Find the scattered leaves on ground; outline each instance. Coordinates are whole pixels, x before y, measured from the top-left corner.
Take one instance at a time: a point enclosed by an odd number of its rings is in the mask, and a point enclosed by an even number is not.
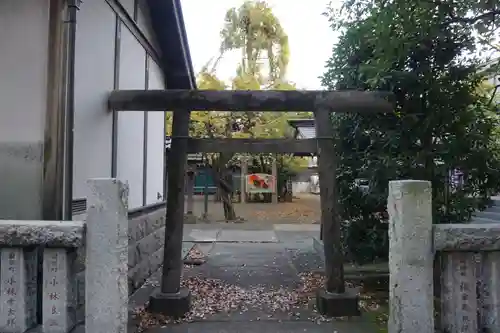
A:
[[[184,259],[184,264],[189,265],[200,265],[206,262],[206,256],[203,252],[199,247],[198,245],[194,245],[189,251]]]
[[[211,314],[221,313],[238,312],[242,313],[253,309],[265,307],[270,314],[277,311],[291,311],[294,305],[299,303],[297,292],[292,291],[282,288],[274,290],[267,290],[263,287],[254,287],[250,289],[246,289],[239,286],[228,284],[220,280],[199,277],[195,276],[182,280],[182,287],[187,288],[192,292],[192,303],[190,312],[180,319],[176,319],[158,315],[154,315],[147,312],[144,307],[136,309],[135,315],[139,320],[139,330],[143,332],[145,328],[175,323],[190,322],[204,319]]]
[[[268,220],[277,221],[281,219],[296,219],[296,223],[313,223],[320,220],[320,212],[319,205],[310,199],[300,199],[296,202],[286,203],[279,203],[277,207],[268,207],[271,209],[260,209],[250,212],[251,216],[260,220]]]
[[[219,313],[244,312],[254,309],[264,309],[270,319],[275,312],[286,313],[291,317],[300,317],[300,311],[308,310],[308,319],[317,323],[328,322],[332,320],[318,314],[311,306],[315,297],[316,290],[323,287],[325,279],[321,272],[309,272],[300,274],[300,283],[296,289],[289,289],[282,287],[273,289],[268,287],[256,286],[249,289],[226,283],[224,281],[197,276],[185,278],[182,282],[182,287],[190,289],[192,296],[192,305],[191,310],[185,317],[178,319],[148,313],[144,307],[137,308],[134,316],[138,319],[140,332],[148,328],[172,324],[199,321],[205,319],[211,315]],[[387,322],[387,314],[385,309],[381,309],[376,299],[371,295],[360,294],[361,307],[367,311],[375,314],[375,320],[382,325]],[[336,318],[336,320],[344,320],[349,318]],[[354,287],[351,283],[346,287]],[[198,253],[193,250],[193,254]]]

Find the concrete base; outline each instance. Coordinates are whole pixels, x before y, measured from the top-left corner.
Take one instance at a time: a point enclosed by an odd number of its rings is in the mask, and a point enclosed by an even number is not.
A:
[[[176,318],[182,317],[190,311],[191,305],[191,295],[189,290],[185,288],[181,288],[178,293],[173,294],[169,294],[161,293],[161,291],[156,292],[150,297],[149,302],[148,310],[153,313],[160,314]]]
[[[316,304],[318,312],[323,315],[330,317],[345,317],[360,316],[359,303],[359,298],[355,290],[346,290],[345,293],[340,294],[334,293],[330,293],[323,289],[318,289],[316,297]]]
[[[184,215],[184,223],[187,224],[196,224],[198,219],[195,215],[188,213]]]

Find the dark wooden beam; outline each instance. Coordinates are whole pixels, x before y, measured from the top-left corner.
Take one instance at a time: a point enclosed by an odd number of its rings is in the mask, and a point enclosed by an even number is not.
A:
[[[325,277],[326,275],[325,287],[327,292],[341,294],[345,292],[343,265],[343,252],[341,240],[340,216],[338,202],[338,191],[336,182],[337,164],[337,154],[334,144],[325,140],[318,140],[318,145],[320,149],[320,154],[318,160],[318,170],[320,185],[321,225],[322,238],[324,246],[325,266]],[[315,119],[316,133],[318,137],[326,138],[330,136],[333,140],[334,133],[329,114],[316,109],[315,114]]]
[[[366,113],[381,112],[391,112],[393,108],[392,104],[385,99],[393,95],[384,92],[346,91],[248,91],[244,90],[238,91],[227,90],[223,91],[215,90],[117,90],[110,94],[108,102],[110,109],[122,111],[163,111],[168,110],[217,111],[272,111],[276,112],[291,111],[312,111],[319,108],[333,112],[345,113],[350,112]]]
[[[184,184],[186,171],[187,149],[187,142],[184,140],[172,140],[169,156],[169,161],[174,162],[167,165],[167,196],[165,226],[165,237],[164,246],[163,267],[161,281],[161,293],[166,294],[174,294],[179,293],[183,266],[182,257],[182,246],[184,215]],[[190,113],[178,110],[174,110],[173,117],[172,136],[185,137],[189,135],[189,127]],[[151,311],[161,313],[160,309],[154,309]],[[161,301],[153,302],[156,306]]]
[[[317,139],[253,139],[209,138],[188,138],[188,153],[214,153],[218,152],[223,153],[317,153]]]

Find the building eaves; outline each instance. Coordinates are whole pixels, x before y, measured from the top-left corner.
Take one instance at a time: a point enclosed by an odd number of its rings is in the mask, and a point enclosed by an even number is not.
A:
[[[167,89],[196,89],[196,79],[192,64],[180,0],[147,0],[152,26],[156,36],[161,52],[161,60],[165,78]]]
[[[315,126],[314,121],[314,119],[288,119],[288,121],[289,125],[295,128],[302,127],[313,127]]]

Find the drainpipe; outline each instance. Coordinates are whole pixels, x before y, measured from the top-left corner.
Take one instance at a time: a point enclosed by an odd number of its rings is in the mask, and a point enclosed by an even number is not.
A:
[[[74,125],[75,101],[75,59],[77,20],[77,13],[81,4],[82,0],[68,0],[67,7],[67,20],[64,22],[67,24],[66,75],[65,113],[64,154],[64,192],[63,216],[64,220],[72,220],[73,175]]]

